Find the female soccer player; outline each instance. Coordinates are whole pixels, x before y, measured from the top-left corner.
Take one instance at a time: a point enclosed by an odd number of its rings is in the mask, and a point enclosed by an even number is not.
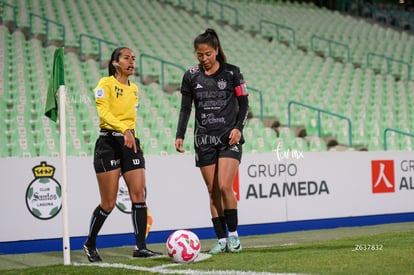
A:
[[[199,64],[186,71],[183,77],[181,90],[182,96],[181,106],[176,135],[175,147],[178,152],[183,152],[183,142],[193,102],[195,107],[195,121],[194,144],[196,158],[195,163],[199,167],[207,188],[210,199],[210,208],[213,225],[218,241],[209,253],[216,254],[223,252],[238,252],[242,250],[237,230],[238,222],[237,201],[233,189],[233,181],[241,161],[243,140],[242,131],[246,121],[248,112],[248,96],[245,82],[239,68],[226,62],[226,58],[220,44],[219,38],[214,29],[208,29],[203,33],[197,36],[194,41],[194,48]]]
[[[111,56],[108,67],[109,76],[102,78],[94,90],[96,106],[100,122],[100,133],[95,145],[94,160],[94,168],[96,173],[101,199],[100,203],[92,213],[88,237],[83,246],[85,252],[90,262],[102,261],[96,248],[96,238],[104,222],[115,206],[118,191],[119,177],[123,176],[127,186],[132,204],[132,222],[135,236],[136,248],[133,252],[133,257],[148,257],[161,255],[146,248],[147,208],[144,191],[145,187],[145,161],[139,140],[136,136],[136,111],[138,104],[138,89],[137,85],[129,81],[129,76],[133,74],[135,69],[135,55],[128,47],[121,47],[114,50]]]

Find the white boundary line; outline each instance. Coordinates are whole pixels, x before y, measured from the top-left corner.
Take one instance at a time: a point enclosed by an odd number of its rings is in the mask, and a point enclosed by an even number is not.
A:
[[[153,267],[144,267],[124,264],[114,263],[73,263],[73,265],[78,266],[96,266],[104,268],[117,268],[122,269],[139,271],[143,271],[160,274],[176,274],[191,275],[195,274],[200,275],[301,275],[296,273],[278,273],[262,272],[248,271],[226,270],[204,270],[188,269],[184,270],[176,269],[167,269],[168,267],[177,266],[181,264],[171,264]]]
[[[104,268],[116,268],[129,270],[144,271],[152,273],[163,274],[177,274],[190,275],[194,274],[201,275],[283,275],[300,275],[295,273],[280,273],[262,272],[248,271],[226,270],[207,270],[185,269],[184,270],[178,269],[170,269],[168,268],[181,265],[183,264],[176,263],[166,264],[153,267],[146,267],[131,265],[116,263],[73,263],[74,266],[96,266]],[[211,257],[209,254],[201,253],[195,261],[201,261],[207,259]]]

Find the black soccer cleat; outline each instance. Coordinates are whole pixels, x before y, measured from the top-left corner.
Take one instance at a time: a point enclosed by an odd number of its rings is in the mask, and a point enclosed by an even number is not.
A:
[[[133,251],[133,257],[151,257],[160,256],[163,254],[159,252],[155,252],[150,250],[146,248],[142,248],[144,249],[137,249]]]
[[[83,249],[88,258],[89,262],[98,262],[102,261],[101,257],[100,257],[96,248],[97,247],[91,246],[87,246],[85,243],[83,246]]]

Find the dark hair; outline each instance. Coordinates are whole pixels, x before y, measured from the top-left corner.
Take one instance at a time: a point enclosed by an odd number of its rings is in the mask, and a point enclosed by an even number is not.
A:
[[[110,76],[114,76],[116,72],[116,67],[111,63],[114,61],[118,62],[119,61],[119,57],[122,51],[122,50],[126,49],[130,49],[127,47],[118,47],[112,52],[110,62],[109,60],[108,67],[108,75]]]
[[[217,60],[218,60],[223,63],[226,62],[226,57],[221,47],[219,38],[215,30],[210,28],[207,28],[204,33],[201,34],[196,37],[194,41],[194,49],[196,50],[199,44],[207,44],[215,49],[219,49],[218,50]]]

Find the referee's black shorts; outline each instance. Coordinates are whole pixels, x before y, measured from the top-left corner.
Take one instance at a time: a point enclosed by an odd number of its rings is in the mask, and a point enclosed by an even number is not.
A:
[[[100,173],[109,171],[120,168],[122,173],[124,173],[136,169],[145,168],[145,161],[142,149],[138,138],[135,138],[137,149],[137,153],[134,153],[133,148],[124,147],[124,139],[123,135],[115,131],[107,130],[101,130],[100,134],[95,144],[94,157],[94,168],[96,173]]]

